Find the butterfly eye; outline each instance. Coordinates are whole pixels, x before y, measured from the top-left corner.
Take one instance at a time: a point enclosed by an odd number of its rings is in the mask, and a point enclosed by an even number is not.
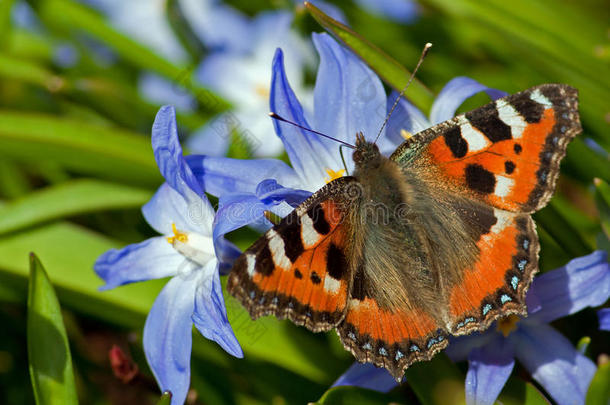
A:
[[[353,154],[353,159],[356,163],[357,162],[362,160],[362,155],[361,151],[355,151]]]

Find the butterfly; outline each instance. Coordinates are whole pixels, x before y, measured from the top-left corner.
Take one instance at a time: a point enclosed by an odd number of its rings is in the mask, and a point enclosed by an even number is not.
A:
[[[236,260],[228,279],[227,290],[246,307],[253,319],[270,314],[282,319],[286,318],[315,332],[336,330],[343,345],[359,362],[368,362],[387,369],[399,382],[411,363],[430,359],[448,345],[448,338],[486,329],[497,319],[512,314],[526,316],[525,295],[538,266],[539,242],[531,214],[545,206],[553,194],[561,160],[571,139],[581,132],[577,90],[562,84],[544,84],[498,100],[420,132],[405,140],[389,158],[382,156],[377,146],[357,133],[354,156],[355,173],[329,182],[263,235]]]

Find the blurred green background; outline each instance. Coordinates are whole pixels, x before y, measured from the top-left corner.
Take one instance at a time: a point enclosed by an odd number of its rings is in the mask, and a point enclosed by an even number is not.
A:
[[[149,131],[159,106],[141,96],[136,80],[142,72],[153,72],[184,87],[184,73],[204,55],[188,33],[175,33],[190,56],[179,64],[114,28],[103,14],[74,0],[27,0],[37,20],[37,30],[17,25],[11,15],[20,0],[0,0],[0,324],[0,403],[7,404],[35,403],[28,373],[26,341],[26,306],[29,270],[28,252],[35,252],[46,269],[58,295],[71,348],[78,395],[82,404],[155,403],[160,396],[144,360],[140,339],[144,319],[164,280],[132,285],[101,293],[96,290],[102,284],[92,270],[93,261],[104,251],[155,235],[138,211],[162,182],[151,152]],[[541,83],[564,82],[579,89],[583,132],[568,148],[557,193],[548,207],[535,215],[542,245],[541,268],[547,271],[595,249],[609,249],[610,217],[610,162],[610,7],[606,0],[561,1],[551,0],[420,0],[420,17],[408,26],[371,14],[350,1],[335,2],[344,12],[352,29],[376,48],[349,33],[337,31],[385,80],[388,87],[400,88],[407,80],[406,72],[388,58],[411,70],[426,42],[434,44],[408,97],[427,113],[434,95],[454,76],[468,76],[484,84],[513,93]],[[253,323],[237,302],[226,296],[229,317],[247,357],[243,360],[233,359],[214,344],[195,333],[192,366],[193,403],[293,404],[317,401],[354,359],[339,344],[334,333],[316,334],[268,317]],[[430,365],[415,365],[431,395],[422,398],[419,389],[407,384],[387,395],[349,388],[336,390],[326,395],[324,403],[449,403],[463,401],[464,364],[453,365],[441,355]],[[595,313],[591,309],[553,324],[575,343],[585,336],[592,338],[587,351],[593,360],[610,351],[608,335],[598,331]],[[326,29],[303,8],[290,1],[232,0],[225,2],[251,16],[263,10],[284,8],[295,12],[294,28],[304,36]],[[194,81],[182,89],[200,102],[192,111],[179,113],[178,120],[184,137],[231,103],[219,102],[210,107],[204,87]],[[131,355],[142,373],[127,385],[114,377],[107,356],[114,343]],[[504,403],[539,403],[531,381],[523,370],[517,369],[503,393]],[[76,62],[67,66],[58,62],[57,52],[69,48],[79,55]],[[236,232],[234,239],[243,248],[253,241],[253,231]],[[487,101],[484,95],[465,102],[460,111],[471,109]],[[171,11],[172,25],[176,30],[185,25]],[[177,2],[151,0],[172,11]],[[100,49],[109,55],[112,63],[99,62]],[[237,148],[229,152],[242,158],[248,152]],[[307,78],[312,84],[315,71],[310,71]]]

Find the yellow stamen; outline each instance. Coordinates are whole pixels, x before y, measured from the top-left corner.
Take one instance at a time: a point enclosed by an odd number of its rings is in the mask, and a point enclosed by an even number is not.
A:
[[[400,135],[406,140],[412,137],[413,135],[408,131],[404,129],[401,129],[400,131]]]
[[[499,331],[506,337],[513,331],[516,329],[517,322],[521,319],[516,315],[513,314],[500,319],[497,322],[497,330]]]
[[[329,176],[329,177],[326,181],[326,183],[328,183],[339,178],[343,176],[345,172],[345,169],[341,169],[337,171],[335,171],[329,168],[327,168],[326,171]]]
[[[267,99],[268,99],[270,95],[270,91],[269,87],[261,85],[257,85],[254,90],[256,91],[254,92],[266,100]]]
[[[174,236],[166,238],[169,243],[173,244],[176,240],[180,242],[185,243],[188,241],[188,237],[186,233],[179,231],[176,227],[175,223],[172,223],[172,228],[174,235]]]

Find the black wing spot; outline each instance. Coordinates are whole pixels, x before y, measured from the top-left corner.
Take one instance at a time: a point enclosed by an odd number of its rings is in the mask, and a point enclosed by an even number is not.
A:
[[[505,164],[505,172],[508,174],[512,174],[514,171],[516,167],[515,163],[511,161],[506,161]]]
[[[321,235],[325,235],[329,233],[331,229],[330,224],[326,220],[322,206],[320,204],[316,204],[307,211],[307,215],[309,216],[312,221],[314,229]]]
[[[517,155],[521,153],[522,150],[522,146],[520,144],[516,143],[515,143],[514,147],[514,151]]]
[[[271,252],[267,243],[266,243],[262,249],[256,254],[255,263],[255,271],[264,275],[264,276],[268,276],[272,274],[275,268],[275,264],[273,260]]]
[[[487,194],[493,193],[495,189],[496,181],[494,174],[484,168],[480,165],[476,164],[471,164],[466,167],[465,172],[465,176],[468,187],[473,190],[479,192]]]
[[[321,279],[318,274],[314,271],[313,271],[310,276],[311,281],[316,285],[321,283]]]
[[[519,98],[511,100],[510,104],[514,107],[517,112],[524,118],[527,123],[536,123],[540,121],[545,110],[545,106],[534,101],[529,97],[531,93],[528,92],[524,94],[519,96]]]
[[[347,261],[345,255],[341,249],[337,247],[334,243],[331,243],[327,252],[327,273],[333,278],[337,280],[342,279],[344,275],[347,270]]]
[[[443,135],[446,144],[450,149],[454,157],[459,158],[463,157],[467,154],[468,150],[468,143],[464,140],[462,136],[460,127],[451,127],[447,132],[446,131]]]
[[[298,268],[294,270],[294,272],[295,278],[300,279],[302,279],[303,275],[299,269]]]
[[[365,299],[368,296],[366,292],[364,271],[363,267],[363,263],[360,263],[357,269],[353,280],[353,284],[351,294],[351,298],[361,301]]]
[[[466,113],[466,117],[472,125],[481,131],[490,141],[494,143],[499,141],[512,139],[511,127],[505,123],[499,118],[499,114],[497,109],[493,103],[487,105],[473,111]]]
[[[284,250],[286,255],[293,264],[299,256],[304,252],[304,247],[302,242],[301,233],[301,226],[300,219],[296,215],[296,221],[286,226],[279,231],[279,236],[280,235],[284,243]]]

